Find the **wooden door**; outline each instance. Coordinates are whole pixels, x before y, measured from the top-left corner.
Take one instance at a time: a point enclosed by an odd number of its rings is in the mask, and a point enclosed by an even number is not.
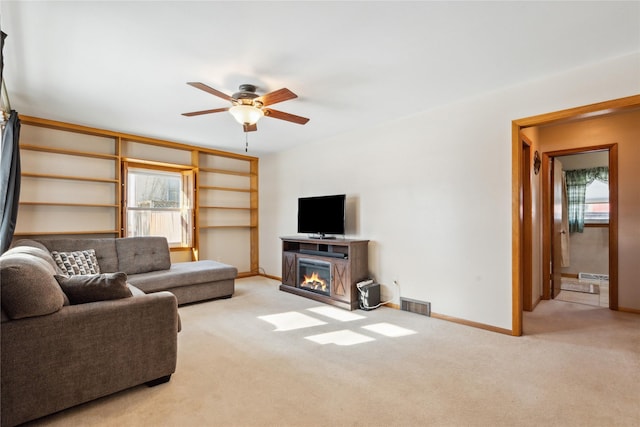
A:
[[[553,177],[552,190],[553,204],[552,211],[553,209],[552,236],[552,246],[551,250],[552,254],[551,263],[551,298],[555,298],[560,293],[561,287],[562,234],[566,232],[563,228],[563,213],[564,209],[563,190],[563,174],[562,163],[558,158],[553,158]]]

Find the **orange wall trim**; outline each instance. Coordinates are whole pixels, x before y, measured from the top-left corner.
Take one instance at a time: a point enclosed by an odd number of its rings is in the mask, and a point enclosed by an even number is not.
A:
[[[430,317],[451,322],[473,327],[490,331],[504,334],[508,335],[512,335],[512,331],[507,329],[497,327],[480,323],[445,315],[432,312]],[[257,276],[262,276],[268,278],[279,281],[281,281],[281,277],[274,276],[266,274],[260,274]],[[391,308],[400,310],[400,305],[396,304],[389,303],[384,306]]]
[[[618,307],[618,311],[630,313],[636,314],[640,314],[640,310],[632,308],[620,307]]]
[[[257,275],[260,276],[275,280],[281,282],[282,282],[282,278],[280,277],[261,273]]]
[[[497,327],[481,323],[471,321],[441,314],[436,313],[432,312],[430,317],[434,318],[464,325],[499,333],[507,335],[513,335],[512,330]]]

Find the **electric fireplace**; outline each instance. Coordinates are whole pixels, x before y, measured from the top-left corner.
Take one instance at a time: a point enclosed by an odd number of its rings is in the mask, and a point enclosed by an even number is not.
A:
[[[298,287],[307,290],[323,295],[330,296],[331,294],[331,263],[326,261],[311,259],[299,258],[297,267],[298,275]]]
[[[355,284],[370,277],[368,270],[368,240],[340,239],[327,240],[301,237],[282,237],[283,246],[282,257],[282,283],[279,288],[280,290],[334,306],[353,311],[359,307],[359,292]]]

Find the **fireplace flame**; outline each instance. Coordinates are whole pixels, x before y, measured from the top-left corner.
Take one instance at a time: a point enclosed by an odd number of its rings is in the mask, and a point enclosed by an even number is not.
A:
[[[317,290],[321,290],[326,293],[327,287],[326,281],[319,277],[317,272],[313,272],[310,276],[304,275],[304,280],[301,284],[302,287],[306,287]]]

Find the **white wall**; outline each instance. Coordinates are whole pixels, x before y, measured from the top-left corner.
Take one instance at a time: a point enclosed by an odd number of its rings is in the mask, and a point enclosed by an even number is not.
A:
[[[562,274],[566,274],[570,276],[576,276],[582,272],[586,273],[609,274],[609,227],[585,227],[582,233],[571,233],[570,238],[570,265],[560,269]],[[627,284],[623,282],[622,287],[624,288]]]
[[[562,156],[558,156],[562,163],[564,171],[599,167],[608,167],[609,163],[609,155],[607,151],[600,151],[598,152],[591,152]]]
[[[261,158],[260,191],[260,264],[267,274],[281,276],[281,236],[296,234],[296,200],[300,196],[347,193],[354,218],[348,223],[349,237],[371,239],[369,265],[372,276],[385,286],[384,297],[393,294],[393,281],[398,280],[401,296],[432,302],[433,312],[511,330],[511,273],[512,263],[511,240],[511,121],[516,119],[640,93],[640,52],[470,99],[393,122]]]

